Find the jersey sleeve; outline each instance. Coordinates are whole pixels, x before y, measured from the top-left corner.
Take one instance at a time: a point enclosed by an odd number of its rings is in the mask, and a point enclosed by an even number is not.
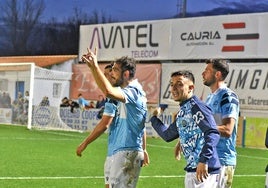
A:
[[[211,111],[205,104],[200,104],[202,103],[198,104],[195,104],[197,105],[193,108],[193,114],[197,115],[194,118],[194,119],[199,127],[202,131],[204,136],[204,141],[205,141],[204,145],[200,154],[199,162],[206,163],[207,163],[210,158],[214,155],[213,152],[215,149],[220,137],[220,135],[217,129],[215,121]]]
[[[179,135],[177,129],[176,123],[174,122],[168,126],[168,127],[164,125],[164,124],[160,119],[155,116],[153,116],[150,121],[151,121],[152,126],[154,129],[158,134],[161,138],[167,142],[170,142],[179,137]]]
[[[104,106],[104,110],[103,115],[110,116],[110,117],[114,117],[116,113],[117,105],[117,101],[111,100],[110,98],[110,100],[106,102]]]
[[[237,120],[239,112],[239,100],[236,94],[232,92],[225,92],[227,93],[223,94],[220,104],[222,113],[222,118],[233,118]]]
[[[126,102],[124,103],[134,103],[137,98],[137,91],[134,89],[136,88],[128,87],[126,88],[125,88],[121,90],[123,95],[124,95],[125,100]]]

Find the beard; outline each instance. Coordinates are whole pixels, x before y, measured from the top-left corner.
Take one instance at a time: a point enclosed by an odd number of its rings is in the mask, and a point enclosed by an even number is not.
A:
[[[212,85],[212,83],[207,81],[204,81],[203,83],[204,85],[210,87],[208,86]]]
[[[213,77],[212,78],[208,80],[205,80],[204,79],[203,84],[209,87],[212,85],[216,82],[216,79],[217,78]]]
[[[117,79],[113,85],[116,87],[120,87],[123,83],[123,80],[122,79],[118,79],[118,81]]]

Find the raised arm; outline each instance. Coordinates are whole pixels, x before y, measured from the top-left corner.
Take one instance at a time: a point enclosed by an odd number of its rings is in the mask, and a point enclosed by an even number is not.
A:
[[[112,86],[108,79],[106,78],[104,74],[100,68],[98,64],[97,57],[97,50],[96,48],[94,53],[92,52],[88,49],[88,53],[82,56],[82,61],[86,63],[91,70],[95,80],[98,86],[102,91],[105,95],[106,97],[125,102],[125,99],[121,91],[117,88]]]

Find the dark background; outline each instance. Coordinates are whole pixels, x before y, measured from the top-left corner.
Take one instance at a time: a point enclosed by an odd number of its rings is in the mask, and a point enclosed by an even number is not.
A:
[[[63,55],[78,54],[79,36],[79,25],[92,24],[111,23],[123,21],[119,19],[114,19],[112,15],[107,16],[104,11],[96,11],[86,12],[78,7],[73,7],[73,13],[66,18],[58,22],[54,17],[45,21],[41,19],[45,12],[46,5],[44,0],[1,0],[0,9],[0,56],[18,56],[25,55],[29,56],[34,55]],[[248,13],[268,12],[268,1],[255,1],[254,5],[250,4],[234,2],[230,4],[223,5],[227,1],[217,1],[221,2],[221,6],[207,11],[197,12],[185,12],[185,14],[180,14],[172,15],[162,18],[163,19],[189,17],[208,16],[234,14]]]

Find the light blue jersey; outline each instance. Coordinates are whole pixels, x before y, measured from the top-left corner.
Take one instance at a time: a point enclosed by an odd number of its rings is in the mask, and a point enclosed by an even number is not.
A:
[[[115,116],[117,112],[118,107],[119,103],[118,105],[119,102],[111,99],[107,99],[106,103],[105,103],[103,115],[104,115],[108,116],[113,117],[113,120],[110,126],[112,126],[114,124],[115,120]],[[113,153],[113,144],[109,142],[109,137],[108,139],[108,151],[107,156],[111,156]],[[109,126],[108,132],[110,135],[110,128]]]
[[[120,151],[131,150],[142,151],[142,138],[144,133],[145,127],[145,122],[147,111],[147,101],[145,93],[143,90],[141,85],[135,79],[127,87],[122,89],[118,88],[124,96],[126,101],[125,103],[119,102],[112,100],[112,102],[106,102],[105,107],[104,114],[112,116],[115,113],[112,123],[109,128],[108,149],[108,157]]]
[[[89,106],[89,101],[88,101],[83,98],[78,98],[78,102],[80,106],[85,107],[85,106]]]
[[[239,112],[239,100],[237,95],[230,89],[225,86],[223,86],[218,89],[218,90],[211,94],[207,97],[206,103],[211,109],[217,125],[221,125],[222,123],[222,119],[227,118],[234,118],[236,121],[234,129],[231,136],[229,138],[223,137],[221,137],[217,146],[217,149],[221,164],[227,166],[232,165],[236,165],[236,141],[237,131]]]

